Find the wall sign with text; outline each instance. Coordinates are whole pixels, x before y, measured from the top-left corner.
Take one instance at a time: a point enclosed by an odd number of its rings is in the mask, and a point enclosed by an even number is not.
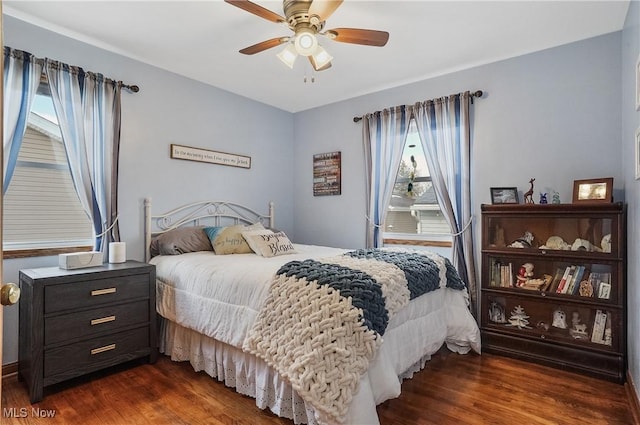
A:
[[[179,159],[223,165],[245,168],[251,168],[251,157],[242,155],[221,152],[204,149],[172,144],[171,145],[170,157],[174,159]]]
[[[341,152],[326,153],[313,155],[313,196],[341,195]]]

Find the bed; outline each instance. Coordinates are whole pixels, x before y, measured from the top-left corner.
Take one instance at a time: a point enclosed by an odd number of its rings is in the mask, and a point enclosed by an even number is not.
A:
[[[285,234],[276,229],[273,202],[265,215],[235,203],[207,201],[186,205],[162,214],[152,214],[150,199],[145,199],[145,259],[156,266],[157,311],[161,318],[159,350],[175,361],[189,361],[196,371],[202,371],[242,394],[255,398],[257,407],[300,423],[378,424],[376,405],[400,394],[402,381],[422,369],[431,356],[443,346],[456,353],[480,352],[480,336],[478,327],[468,308],[468,293],[448,260],[429,252],[400,249],[353,250],[291,243]],[[248,242],[250,250],[238,249],[240,242]],[[430,284],[420,276],[431,275]]]

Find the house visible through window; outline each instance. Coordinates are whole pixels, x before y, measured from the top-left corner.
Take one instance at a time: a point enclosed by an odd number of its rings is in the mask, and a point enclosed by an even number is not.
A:
[[[385,221],[383,235],[385,239],[418,240],[445,242],[451,242],[450,229],[440,209],[432,183],[425,156],[417,130],[414,122],[412,122],[409,131],[398,171],[392,196]]]
[[[3,211],[3,248],[6,257],[11,258],[13,252],[25,250],[32,253],[26,255],[39,255],[38,250],[46,250],[53,253],[80,247],[92,247],[94,234],[89,218],[83,209],[75,190],[51,97],[46,93],[48,89],[46,84],[41,86],[32,105],[27,127],[20,150],[15,170],[4,198]]]

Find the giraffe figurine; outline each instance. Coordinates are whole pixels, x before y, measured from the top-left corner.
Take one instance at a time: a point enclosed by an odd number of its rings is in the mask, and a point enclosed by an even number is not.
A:
[[[533,196],[533,192],[535,178],[531,178],[529,182],[531,186],[529,191],[525,192],[524,195],[524,203],[528,203],[532,204],[534,203]]]

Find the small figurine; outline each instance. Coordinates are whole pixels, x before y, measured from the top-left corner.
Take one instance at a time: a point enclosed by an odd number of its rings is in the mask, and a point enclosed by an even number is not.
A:
[[[583,339],[587,338],[587,334],[586,329],[588,325],[580,323],[581,321],[580,317],[579,312],[572,312],[572,328],[568,331],[572,337],[576,339]]]
[[[547,195],[547,193],[542,193],[541,191],[540,195],[540,199],[539,203],[542,204],[548,204]]]
[[[566,250],[570,250],[572,246],[567,243],[559,236],[552,235],[548,238],[545,244],[539,247],[541,249]]]
[[[583,297],[593,297],[593,288],[591,284],[588,280],[584,280],[580,282],[579,291],[579,295]]]
[[[524,263],[520,268],[517,276],[516,277],[516,287],[522,287],[528,281],[533,277],[533,273],[534,265],[531,263]]]
[[[602,252],[609,253],[611,253],[611,234],[607,234],[602,238],[601,242],[601,246]]]
[[[556,191],[554,191],[552,198],[552,203],[555,204],[559,204],[561,203],[560,198],[560,196],[558,192]]]
[[[510,317],[509,322],[506,326],[513,326],[519,329],[533,329],[529,325],[529,320],[527,320],[531,317],[527,315],[523,307],[517,305],[512,312]]]
[[[596,252],[600,252],[603,250],[602,249],[594,245],[589,241],[585,239],[577,238],[572,245],[571,248],[572,251],[579,251]]]
[[[529,191],[528,191],[523,194],[524,198],[524,203],[528,203],[532,204],[534,203],[533,199],[533,195],[534,191],[533,192],[535,178],[531,178],[529,182],[531,186]]]
[[[537,328],[542,330],[547,331],[549,330],[549,324],[545,323],[546,322],[539,321],[537,324]]]
[[[505,311],[502,305],[494,301],[492,301],[489,308],[489,321],[496,323],[506,323]]]
[[[508,247],[515,248],[531,248],[534,240],[534,237],[532,233],[528,231],[525,231],[525,234],[521,237],[517,239],[508,246]]]
[[[566,329],[567,327],[566,319],[566,315],[564,311],[560,309],[558,309],[554,311],[553,315],[553,319],[552,326],[558,328],[562,329]]]

